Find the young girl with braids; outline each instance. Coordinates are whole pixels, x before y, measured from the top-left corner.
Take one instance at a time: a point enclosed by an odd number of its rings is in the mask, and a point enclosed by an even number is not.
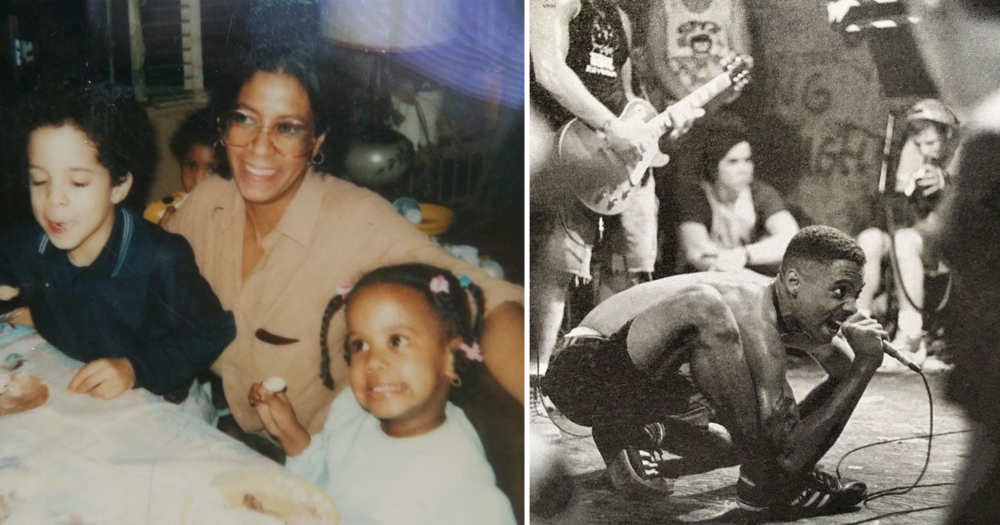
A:
[[[483,320],[483,292],[463,274],[461,280],[448,271],[419,263],[385,267],[369,272],[353,287],[332,298],[324,314],[320,338],[322,354],[321,377],[328,388],[334,389],[326,331],[334,314],[346,306],[347,334],[342,351],[350,367],[350,392],[344,390],[334,401],[322,432],[312,437],[298,420],[284,392],[272,393],[260,382],[251,387],[250,399],[268,432],[278,440],[288,456],[287,468],[328,491],[337,503],[344,523],[415,524],[515,524],[511,504],[498,488],[476,432],[462,410],[448,401],[469,391],[484,363],[477,343]]]

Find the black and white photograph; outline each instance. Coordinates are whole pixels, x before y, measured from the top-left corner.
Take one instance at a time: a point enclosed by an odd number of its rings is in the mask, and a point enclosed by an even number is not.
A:
[[[997,164],[1000,127],[1000,3],[970,0],[529,0],[530,309],[529,354],[530,511],[532,524],[799,523],[965,524],[998,522],[998,399],[1000,292],[995,275],[1000,243]]]

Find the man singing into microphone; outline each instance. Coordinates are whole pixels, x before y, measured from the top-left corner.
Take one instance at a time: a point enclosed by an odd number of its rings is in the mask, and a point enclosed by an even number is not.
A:
[[[593,438],[606,463],[613,483],[618,489],[670,493],[673,478],[739,464],[738,504],[749,511],[775,510],[799,516],[835,513],[850,509],[863,501],[868,489],[862,482],[839,479],[816,468],[816,464],[837,439],[883,358],[883,342],[888,336],[878,323],[857,312],[856,301],[863,284],[864,254],[853,239],[833,227],[813,226],[802,229],[790,242],[776,278],[768,284],[738,275],[707,273],[680,275],[639,285],[601,302],[567,337],[565,344],[554,356],[541,387],[563,414],[578,424],[593,427]],[[815,357],[829,375],[798,404],[786,379],[786,349],[797,348]],[[664,461],[665,451],[682,457]]]

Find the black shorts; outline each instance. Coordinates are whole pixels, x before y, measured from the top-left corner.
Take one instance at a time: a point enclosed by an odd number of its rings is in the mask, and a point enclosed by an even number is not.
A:
[[[627,351],[627,337],[631,322],[610,337],[577,337],[564,339],[564,345],[553,357],[541,384],[543,392],[564,415],[575,423],[586,426],[627,427],[635,428],[653,422],[682,422],[687,426],[705,428],[715,415],[715,411],[698,388],[690,374],[686,358],[673,359],[678,365],[675,370],[667,373],[663,379],[655,381],[636,369]]]

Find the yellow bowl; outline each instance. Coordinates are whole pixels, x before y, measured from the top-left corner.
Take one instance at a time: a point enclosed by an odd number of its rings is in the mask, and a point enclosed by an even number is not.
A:
[[[454,212],[450,209],[446,207],[432,204],[420,203],[420,209],[423,216],[423,220],[417,227],[429,236],[441,235],[449,229],[454,219]]]
[[[179,191],[162,198],[149,204],[145,210],[143,216],[148,221],[158,224],[164,213],[167,207],[173,206],[177,209],[186,198],[187,193],[183,191]]]

